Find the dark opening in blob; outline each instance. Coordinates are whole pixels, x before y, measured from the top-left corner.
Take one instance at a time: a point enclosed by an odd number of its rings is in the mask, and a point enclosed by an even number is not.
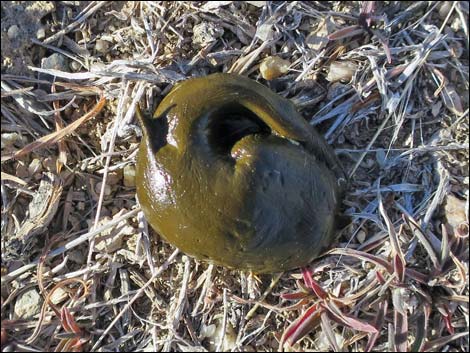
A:
[[[235,103],[225,105],[210,113],[208,117],[208,143],[217,153],[230,155],[230,152],[233,146],[245,136],[258,134],[269,135],[271,132],[270,128],[254,113],[250,110],[242,105]]]

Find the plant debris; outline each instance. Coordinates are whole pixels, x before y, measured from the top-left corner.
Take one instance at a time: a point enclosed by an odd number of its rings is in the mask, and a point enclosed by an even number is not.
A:
[[[2,217],[1,350],[112,351],[203,351],[229,349],[233,351],[346,351],[469,351],[469,236],[469,71],[468,2],[316,2],[220,1],[208,2],[4,1],[2,5],[1,152]],[[334,148],[351,180],[342,207],[349,220],[333,249],[303,269],[263,276],[220,268],[185,256],[150,230],[135,199],[135,160],[142,133],[133,116],[138,103],[149,115],[178,81],[217,72],[241,74],[259,81],[294,103],[305,119],[317,128]],[[28,292],[34,295],[34,308],[28,312],[24,302]]]

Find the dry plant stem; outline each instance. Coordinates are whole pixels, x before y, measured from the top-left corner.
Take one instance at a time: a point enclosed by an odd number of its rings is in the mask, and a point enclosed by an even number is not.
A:
[[[341,350],[336,340],[327,312],[322,312],[320,316],[321,318],[321,326],[325,334],[330,345],[330,349],[332,347],[334,352],[338,352]]]
[[[20,88],[16,89],[11,89],[7,91],[2,91],[0,95],[2,99],[3,98],[4,98],[16,95],[21,94],[32,91],[35,88],[31,86],[31,87]],[[7,88],[4,86],[2,86],[2,88]],[[2,84],[4,84],[3,81]]]
[[[145,289],[151,285],[155,278],[157,278],[161,273],[167,269],[167,268],[174,260],[179,253],[177,248],[168,258],[158,269],[156,273],[148,280],[144,286],[140,288],[134,296],[126,305],[116,316],[104,331],[99,338],[92,347],[90,351],[93,352],[98,348],[102,341],[113,327],[124,314],[140,296],[144,293]]]
[[[238,59],[228,71],[228,73],[232,73],[243,74],[256,59],[264,49],[268,47],[273,42],[268,40],[262,43],[258,48],[254,50],[250,53],[245,56]]]
[[[283,276],[284,272],[274,275],[276,276],[272,279],[270,284],[268,288],[267,288],[259,299],[258,302],[263,302],[266,298],[271,292],[272,290],[277,284],[282,276]],[[250,310],[245,317],[246,322],[247,321],[251,319],[260,305],[259,303],[255,303],[255,305]]]
[[[212,275],[214,270],[214,266],[213,264],[209,264],[205,272],[205,277],[206,275],[204,282],[203,287],[196,303],[191,314],[194,317],[201,313],[197,311],[200,309],[199,308],[202,304],[207,294],[207,292],[212,283]]]
[[[152,336],[152,340],[153,346],[154,351],[157,352],[159,348],[158,341],[157,330],[158,330],[157,326],[152,326],[151,332]]]
[[[89,17],[108,2],[104,1],[101,1],[99,2],[93,2],[95,3],[92,8],[91,8],[78,19],[70,24],[64,29],[56,33],[50,37],[43,41],[46,45],[54,41],[64,35],[68,33],[74,29],[82,23]]]
[[[120,290],[121,295],[126,295],[129,293],[130,289],[130,285],[129,272],[124,268],[120,268],[119,271],[119,278],[121,283]],[[132,312],[128,311],[123,315],[121,326],[123,330],[127,330],[130,327],[131,323],[131,313]],[[124,306],[122,303],[120,306]]]
[[[86,233],[71,241],[65,245],[58,248],[48,253],[47,258],[53,257],[61,254],[83,243],[93,237],[108,229],[117,225],[124,220],[128,218],[132,217],[137,214],[141,210],[138,208],[128,212],[120,217],[111,221],[100,227],[92,231]],[[6,275],[1,277],[2,283],[8,283],[22,274],[37,266],[40,260],[37,260],[32,263],[24,266]]]
[[[53,112],[46,111],[45,105],[33,99],[30,95],[26,93],[27,94],[16,94],[11,96],[19,106],[26,111],[30,112],[39,116],[43,125],[48,129],[50,129],[50,126],[47,120],[44,119],[44,116],[49,116],[55,113]],[[11,92],[14,88],[12,87],[13,83],[8,83],[2,79],[1,84],[1,88],[6,92]],[[42,127],[38,124],[32,127],[36,128],[39,127],[35,134],[30,131],[31,136],[36,137],[38,132],[44,131]]]
[[[392,247],[392,256],[396,258],[393,260],[401,263],[399,264],[394,262],[395,266],[400,266],[400,268],[395,268],[395,271],[398,271],[397,275],[399,276],[400,281],[404,282],[405,268],[406,264],[403,253],[401,249],[399,240],[393,224],[388,216],[383,204],[380,192],[380,177],[378,183],[378,191],[379,209],[382,216],[385,221],[387,228],[390,240]]]
[[[61,317],[44,305],[42,314],[26,320],[2,320],[2,328],[18,343],[16,350],[44,351],[60,342],[56,350],[80,349],[77,337],[87,338],[96,351],[126,350],[133,351],[154,350],[205,351],[211,343],[215,349],[272,351],[283,328],[290,332],[284,350],[312,351],[318,348],[347,351],[375,351],[407,349],[411,351],[468,351],[468,116],[468,2],[378,3],[372,14],[372,3],[332,2],[266,2],[261,7],[245,2],[152,2],[128,3],[92,1],[86,6],[58,1],[40,22],[47,34],[42,42],[28,36],[32,59],[20,74],[2,73],[2,160],[40,137],[68,129],[59,127],[61,117],[73,123],[77,107],[92,109],[103,96],[108,102],[86,133],[82,124],[64,138],[48,141],[42,148],[2,164],[2,234],[25,222],[26,202],[36,195],[41,174],[51,170],[44,157],[58,162],[59,143],[67,142],[68,160],[59,173],[65,177],[59,209],[49,226],[37,234],[39,240],[61,233],[61,243],[52,246],[45,257],[2,276],[3,312],[13,312],[21,296],[35,287],[49,290],[64,279],[87,278],[90,293],[84,301],[69,300],[56,304]],[[271,289],[269,277],[262,276],[264,292],[249,292],[246,278],[237,272],[193,260],[189,266],[177,256],[164,274],[159,267],[174,250],[148,234],[145,222],[133,207],[133,186],[123,185],[122,169],[134,165],[140,132],[133,119],[135,106],[144,100],[154,108],[177,81],[229,70],[258,80],[283,96],[291,99],[312,125],[320,125],[327,141],[335,146],[337,154],[352,177],[352,189],[345,197],[345,207],[351,214],[352,226],[343,230],[338,248],[312,263],[312,286],[329,298],[320,300],[306,288],[299,270],[282,276]],[[121,226],[125,217],[138,218],[124,227],[135,228],[115,252],[100,251],[97,237],[90,267],[86,263],[91,237]],[[279,56],[292,62],[286,75],[267,82],[259,78],[259,64],[268,56]],[[352,63],[358,67],[349,81],[324,81],[333,62]],[[99,214],[118,214],[123,207],[130,213],[95,230],[85,226]],[[39,62],[43,52],[75,66],[58,70],[42,68]],[[95,189],[93,202],[87,192],[90,178],[105,182],[114,200]],[[199,34],[212,37],[196,47],[194,25],[207,26]],[[94,335],[82,336],[73,333],[73,319]],[[70,282],[64,289],[83,294],[82,283]],[[464,212],[447,210],[451,198]],[[212,324],[217,326],[217,339],[210,343]],[[361,324],[369,323],[378,331],[368,334],[357,329],[374,330]],[[25,340],[33,335],[34,344],[24,345]],[[17,267],[6,260],[8,272]],[[357,24],[362,4],[363,22]],[[237,338],[233,347],[232,326]],[[27,76],[48,76],[47,80]],[[36,170],[37,159],[44,163]]]
[[[48,295],[45,289],[43,278],[43,270],[44,264],[51,247],[55,243],[60,239],[58,235],[56,237],[47,242],[46,246],[43,251],[40,257],[37,269],[37,275],[38,285],[41,293],[46,299]],[[24,341],[28,344],[32,344],[39,334],[41,329],[44,317],[47,307],[49,303],[45,300],[42,306],[38,321],[34,331],[30,337]]]
[[[275,305],[272,305],[258,301],[259,300],[248,299],[244,299],[237,296],[229,293],[228,296],[236,302],[238,303],[248,305],[246,304],[252,305],[256,304],[262,307],[275,312],[280,315],[285,309]],[[242,319],[244,320],[244,316]]]
[[[149,233],[148,229],[148,225],[144,217],[143,212],[139,212],[138,217],[137,216],[139,223],[139,229],[141,236],[143,240],[143,245],[142,243],[146,256],[148,265],[149,265],[152,275],[156,273],[155,261],[159,262],[157,257],[155,260],[151,251]],[[136,249],[136,251],[141,251],[138,249]]]
[[[221,352],[222,350],[225,337],[226,333],[227,321],[227,312],[228,308],[227,295],[227,288],[223,288],[223,312],[222,331],[222,337],[221,337],[216,349],[217,352]]]
[[[169,330],[163,350],[167,352],[171,351],[171,345],[174,334],[178,329],[187,299],[187,293],[190,271],[190,266],[191,262],[189,258],[186,257],[184,263],[184,270],[182,282],[181,287],[177,301],[175,305],[175,308],[168,317]]]
[[[365,150],[361,155],[356,163],[348,175],[348,179],[351,179],[355,173],[357,169],[362,162],[365,157],[380,134],[383,130],[392,115],[391,113],[387,114],[386,115],[385,119],[384,120],[385,113],[381,113],[381,118],[383,119],[382,123],[379,127],[369,143],[368,144]]]
[[[35,141],[27,145],[21,149],[13,153],[8,154],[2,156],[1,161],[4,162],[9,160],[13,158],[18,158],[35,150],[43,147],[48,146],[59,141],[64,137],[71,133],[79,127],[83,123],[96,115],[101,111],[104,106],[106,102],[106,98],[101,98],[95,107],[89,112],[82,117],[76,120],[65,128],[61,130],[42,137]]]
[[[59,53],[68,57],[73,60],[77,62],[84,67],[86,66],[85,63],[76,56],[68,52],[56,47],[42,42],[34,38],[32,38],[31,41],[35,44],[42,46],[48,49]]]
[[[13,175],[9,174],[6,173],[2,171],[1,173],[1,177],[2,181],[9,180],[14,182],[20,185],[25,186],[28,184],[23,180]]]
[[[352,234],[347,243],[345,247],[346,248],[348,248],[350,246],[351,242],[357,235],[364,225],[366,223],[367,219],[363,219],[354,232],[352,232]],[[337,267],[340,263],[342,259],[342,255],[340,255],[336,263],[336,265]]]
[[[91,267],[87,267],[83,269],[71,272],[61,275],[57,275],[52,278],[53,281],[59,281],[65,279],[77,277],[82,276],[87,273],[91,273],[94,274],[98,272],[101,272],[107,269],[106,267],[99,263],[97,263]],[[52,276],[52,271],[49,271],[45,273],[44,274],[45,277]]]
[[[62,140],[58,142],[59,151],[59,155],[56,161],[56,170],[57,174],[60,174],[63,165],[67,165],[67,150],[65,142]],[[54,101],[53,106],[56,111],[54,115],[54,119],[57,132],[64,128],[64,123],[61,117],[60,118],[60,113],[59,109],[60,109],[59,101]],[[56,89],[54,83],[51,87],[51,92],[56,94]]]
[[[439,33],[443,33],[442,32],[445,27],[445,26],[449,20],[454,10],[458,4],[458,3],[459,2],[455,1],[453,2],[452,3],[452,7],[448,13],[439,30]],[[468,41],[468,38],[467,39]]]
[[[431,202],[428,207],[421,223],[423,229],[426,230],[433,215],[435,211],[442,202],[445,196],[449,191],[449,187],[450,179],[448,171],[438,165],[438,173],[440,177],[439,183]]]
[[[275,311],[269,310],[264,319],[263,322],[260,327],[247,335],[240,338],[239,341],[237,338],[237,347],[239,347],[251,337],[254,337],[260,334],[261,332],[267,328],[266,324],[270,317],[270,315]],[[233,348],[232,351],[234,351]]]
[[[93,231],[95,229],[99,221],[101,214],[101,210],[103,202],[108,172],[109,167],[115,142],[117,131],[119,127],[119,122],[122,118],[123,105],[124,101],[127,96],[129,89],[129,83],[127,83],[123,94],[118,108],[118,115],[114,123],[114,127],[108,149],[108,154],[106,158],[105,167],[100,194],[96,211],[96,214],[94,222]],[[87,257],[87,264],[90,265],[92,256],[94,250],[95,240],[95,236],[90,239],[89,249]],[[87,280],[87,275],[85,275],[85,280]]]
[[[466,19],[464,14],[461,8],[461,4],[457,4],[456,8],[455,9],[458,13],[463,29],[464,33],[465,33],[467,50],[469,49],[469,40],[470,40],[469,36],[468,23],[467,24],[468,19]]]
[[[323,58],[326,52],[326,49],[323,49],[315,58],[311,60],[311,61],[308,65],[302,72],[295,80],[295,82],[298,82],[302,80],[310,71],[321,58]]]

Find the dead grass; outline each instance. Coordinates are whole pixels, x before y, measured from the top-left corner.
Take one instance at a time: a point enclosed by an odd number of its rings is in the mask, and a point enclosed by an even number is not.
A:
[[[469,351],[468,275],[469,135],[468,112],[468,2],[363,3],[357,2],[111,2],[91,1],[87,6],[56,1],[55,10],[42,19],[47,36],[30,41],[27,61],[36,63],[20,76],[2,51],[2,285],[2,348],[15,350],[174,351],[372,350]],[[234,72],[257,79],[285,97],[292,99],[305,118],[319,129],[336,150],[351,178],[343,209],[352,219],[334,248],[307,268],[270,276],[258,276],[219,268],[184,256],[149,230],[135,200],[135,187],[131,178],[141,131],[133,118],[137,101],[152,110],[177,81],[214,72]],[[269,82],[260,78],[259,65],[268,55],[278,55],[291,63],[287,73]],[[42,309],[32,313],[33,317],[19,318],[14,311],[21,295],[32,288],[42,295]],[[41,68],[41,58],[55,53],[68,57],[69,66],[62,70]],[[355,69],[349,73],[332,72],[339,61]],[[338,73],[344,76],[344,81],[329,82],[326,78]],[[204,32],[193,34],[198,23],[204,23]]]

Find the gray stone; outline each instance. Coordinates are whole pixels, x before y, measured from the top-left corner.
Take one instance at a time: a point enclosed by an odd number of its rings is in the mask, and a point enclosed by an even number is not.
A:
[[[70,69],[74,72],[78,72],[81,68],[81,64],[76,61],[71,61],[70,66],[69,64]]]
[[[215,40],[223,35],[224,31],[222,27],[217,27],[214,23],[210,22],[202,22],[193,27],[193,44],[199,47],[203,47],[211,42],[215,41]]]
[[[32,288],[20,294],[15,304],[14,311],[17,318],[24,319],[28,319],[39,313],[41,308],[42,299],[36,289]]]
[[[8,36],[10,40],[17,40],[20,36],[20,30],[18,26],[17,25],[13,25],[9,27],[8,32]]]
[[[44,28],[42,27],[38,29],[36,33],[36,38],[39,40],[41,40],[45,38],[46,33]]]
[[[109,47],[109,43],[108,41],[99,39],[99,40],[96,41],[95,48],[96,51],[103,54],[108,52]]]
[[[41,67],[45,69],[52,69],[62,71],[67,71],[69,70],[68,61],[66,57],[61,54],[57,53],[55,53],[50,56],[46,58],[43,58],[41,62]]]
[[[67,58],[61,54],[55,53],[50,56],[42,59],[41,62],[41,67],[45,69],[50,69],[67,72],[70,72],[70,70]],[[55,76],[49,75],[51,74],[39,73],[39,80],[46,80],[52,82]],[[40,88],[47,91],[51,89],[46,85],[40,84]]]

